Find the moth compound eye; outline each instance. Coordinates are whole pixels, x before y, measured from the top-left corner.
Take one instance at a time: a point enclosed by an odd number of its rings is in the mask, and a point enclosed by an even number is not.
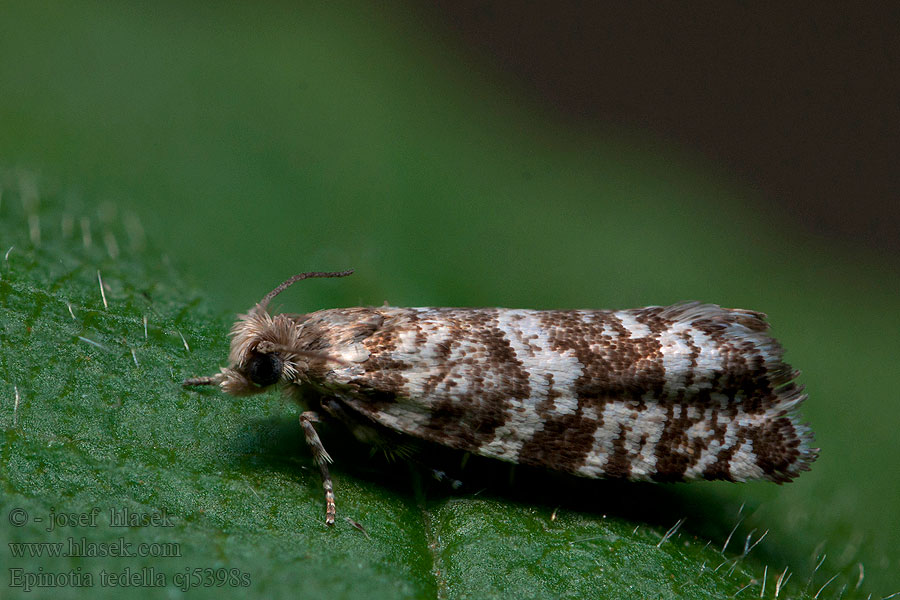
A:
[[[280,379],[283,368],[283,361],[277,354],[271,353],[269,354],[253,354],[250,358],[247,364],[246,371],[247,375],[252,382],[257,385],[263,387],[271,385],[275,383]]]

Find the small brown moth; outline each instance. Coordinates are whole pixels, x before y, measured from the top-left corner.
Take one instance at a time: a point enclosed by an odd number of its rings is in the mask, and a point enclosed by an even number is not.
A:
[[[353,271],[300,273],[275,288],[233,325],[229,366],[213,376],[186,379],[183,386],[215,385],[235,397],[260,393],[276,385],[312,405],[300,415],[300,424],[321,472],[326,496],[326,523],[334,524],[335,504],[328,455],[312,424],[327,416],[343,422],[361,440],[377,444],[388,431],[485,456],[595,478],[607,477],[660,481],[706,479],[791,481],[817,457],[810,430],[792,414],[806,396],[794,380],[799,373],[782,361],[782,347],[768,335],[765,314],[693,302],[628,310],[573,310],[545,311],[493,308],[423,308],[363,307],[322,310],[306,314],[268,314],[270,300],[297,281],[314,277],[344,277]]]

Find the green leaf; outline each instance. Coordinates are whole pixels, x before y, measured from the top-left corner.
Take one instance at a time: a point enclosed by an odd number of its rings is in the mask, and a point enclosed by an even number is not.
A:
[[[140,587],[144,597],[166,597],[177,588],[202,586],[192,592],[202,598],[245,588],[256,595],[337,598],[365,596],[375,598],[431,597],[462,598],[518,597],[721,598],[741,592],[758,594],[765,578],[768,594],[773,594],[777,572],[741,553],[737,542],[725,553],[686,531],[681,519],[691,513],[672,486],[628,485],[554,477],[524,470],[515,483],[502,483],[506,467],[490,461],[464,469],[472,478],[460,492],[427,482],[426,470],[373,458],[341,428],[326,428],[323,438],[333,455],[339,519],[334,529],[324,526],[322,486],[297,423],[298,408],[273,394],[234,400],[215,391],[189,392],[179,386],[184,377],[213,371],[226,357],[230,315],[216,314],[115,215],[101,222],[65,210],[58,194],[47,193],[29,175],[6,173],[1,236],[9,245],[0,280],[0,421],[3,431],[0,466],[4,513],[0,530],[11,592],[25,592],[25,587],[73,598],[89,588],[92,596],[118,597],[123,586]]]

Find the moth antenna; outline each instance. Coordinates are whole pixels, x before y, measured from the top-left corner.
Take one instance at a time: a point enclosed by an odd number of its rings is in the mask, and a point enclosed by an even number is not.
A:
[[[343,277],[347,276],[353,273],[353,269],[337,272],[306,272],[297,274],[282,283],[266,295],[258,304],[261,308],[265,310],[269,302],[280,293],[298,281],[309,278],[320,278]]]

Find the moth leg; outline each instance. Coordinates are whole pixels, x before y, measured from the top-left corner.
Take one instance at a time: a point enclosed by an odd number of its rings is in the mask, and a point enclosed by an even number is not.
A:
[[[437,481],[447,485],[453,490],[458,490],[463,484],[463,482],[457,479],[451,478],[445,471],[433,468],[431,470],[432,477]]]
[[[195,387],[211,385],[214,386],[218,386],[224,378],[222,374],[220,373],[210,376],[195,377],[186,379],[182,383],[182,387]]]
[[[333,461],[325,449],[312,424],[319,421],[319,415],[312,411],[306,411],[301,414],[299,418],[300,425],[304,432],[306,441],[310,448],[314,458],[320,469],[325,492],[326,510],[326,525],[334,525],[336,511],[332,480],[328,469],[327,464]]]
[[[335,419],[343,423],[360,442],[377,445],[381,442],[382,436],[375,427],[370,424],[366,424],[362,419],[349,413],[341,403],[331,398],[323,398],[319,400],[322,409]]]
[[[371,445],[374,451],[382,451],[389,462],[393,462],[398,459],[413,463],[424,469],[437,481],[453,490],[457,490],[462,487],[463,482],[450,476],[445,471],[432,467],[418,455],[420,450],[416,444],[374,426],[366,423],[360,417],[349,412],[343,404],[333,398],[320,398],[320,407],[335,419],[344,423],[359,441]]]

